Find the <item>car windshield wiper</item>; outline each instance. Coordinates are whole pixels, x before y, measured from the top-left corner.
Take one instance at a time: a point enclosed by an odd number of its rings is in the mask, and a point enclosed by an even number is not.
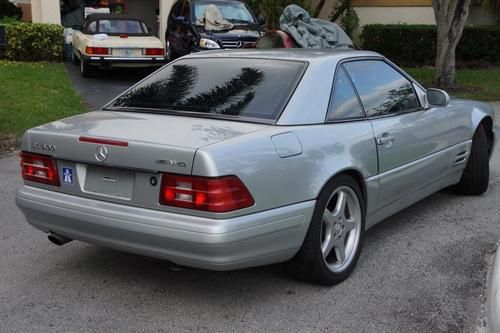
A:
[[[254,22],[244,20],[234,19],[226,19],[230,22],[235,23],[253,24],[257,24]]]

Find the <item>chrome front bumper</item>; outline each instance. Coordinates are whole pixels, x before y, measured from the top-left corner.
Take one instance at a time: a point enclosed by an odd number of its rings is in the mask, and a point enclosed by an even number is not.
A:
[[[165,259],[181,265],[214,270],[229,270],[282,262],[292,258],[303,243],[314,209],[315,201],[309,201],[240,217],[228,219],[211,219],[178,214],[135,207],[89,199],[41,189],[25,185],[17,193],[16,202],[25,215],[28,223],[45,232],[54,232],[70,238],[138,254]]]

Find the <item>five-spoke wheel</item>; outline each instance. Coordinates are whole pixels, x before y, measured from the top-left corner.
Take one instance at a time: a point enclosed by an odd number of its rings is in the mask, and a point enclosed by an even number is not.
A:
[[[321,230],[321,247],[323,258],[331,271],[336,272],[343,272],[353,259],[360,240],[361,230],[361,209],[359,201],[354,191],[345,185],[336,189],[333,193],[323,213],[323,222]]]
[[[297,255],[289,264],[290,271],[299,278],[329,285],[338,283],[347,278],[356,264],[360,254],[364,234],[365,222],[365,211],[364,200],[360,186],[350,175],[342,174],[333,178],[323,189],[318,198],[312,220],[303,244]]]

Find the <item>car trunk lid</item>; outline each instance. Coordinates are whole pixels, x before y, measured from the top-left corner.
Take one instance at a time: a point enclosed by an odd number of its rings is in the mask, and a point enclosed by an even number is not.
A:
[[[132,112],[97,111],[57,121],[30,130],[30,137],[32,152],[49,154],[59,160],[67,160],[90,164],[128,169],[148,170],[155,172],[170,172],[184,174],[190,174],[195,153],[198,148],[222,141],[231,139],[267,127],[266,125],[199,118],[174,116]]]

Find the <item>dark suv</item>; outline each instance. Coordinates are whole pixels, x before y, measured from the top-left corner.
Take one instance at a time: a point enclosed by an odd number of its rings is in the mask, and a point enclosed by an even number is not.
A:
[[[234,0],[177,0],[172,8],[168,20],[166,36],[168,54],[171,60],[190,53],[205,50],[224,48],[254,48],[257,41],[263,33],[259,24],[252,13],[243,2]],[[233,28],[229,30],[215,31],[205,30],[204,26],[196,24],[197,18],[202,17],[205,9],[209,5],[216,5],[219,10],[226,20],[233,24]]]

